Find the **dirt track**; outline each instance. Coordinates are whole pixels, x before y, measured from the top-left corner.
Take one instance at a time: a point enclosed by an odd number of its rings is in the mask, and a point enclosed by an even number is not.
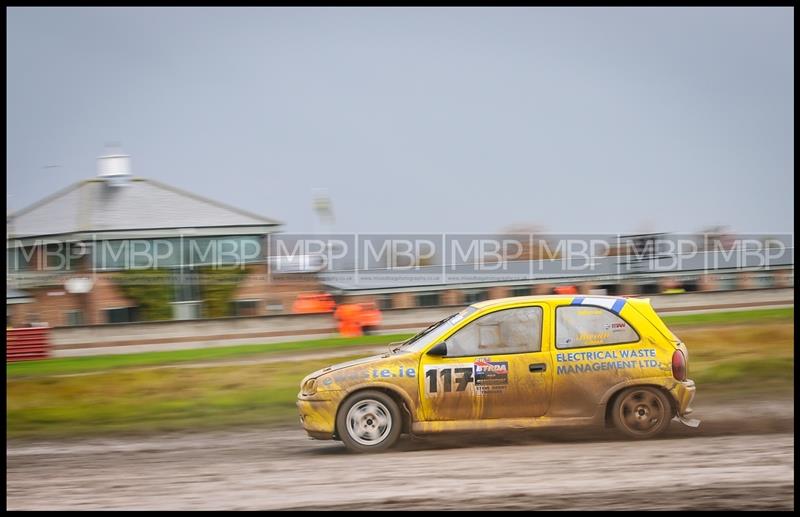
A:
[[[642,509],[793,509],[794,490],[792,406],[759,404],[763,418],[740,419],[743,408],[727,407],[701,414],[706,424],[696,431],[674,424],[665,439],[634,443],[603,435],[551,433],[523,434],[505,437],[440,437],[421,440],[404,439],[396,450],[380,455],[349,455],[338,442],[310,441],[299,429],[253,430],[59,442],[9,443],[7,449],[7,509],[267,509],[290,508],[351,509],[454,508],[561,509],[637,508]]]

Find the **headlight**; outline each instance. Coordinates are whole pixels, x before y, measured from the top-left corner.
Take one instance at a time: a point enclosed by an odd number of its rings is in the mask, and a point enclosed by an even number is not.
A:
[[[308,380],[302,385],[301,390],[302,394],[308,396],[312,395],[316,393],[316,377]]]

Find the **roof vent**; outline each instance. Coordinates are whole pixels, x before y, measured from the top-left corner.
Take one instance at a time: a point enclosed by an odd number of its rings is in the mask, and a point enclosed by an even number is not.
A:
[[[104,179],[109,186],[119,187],[128,185],[128,182],[131,176],[130,156],[122,153],[118,146],[114,146],[106,155],[97,158],[97,165],[98,177]]]

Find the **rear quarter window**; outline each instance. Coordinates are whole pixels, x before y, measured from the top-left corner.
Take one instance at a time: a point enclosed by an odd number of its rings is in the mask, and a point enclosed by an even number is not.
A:
[[[639,334],[623,318],[602,307],[583,305],[575,305],[573,306],[561,306],[556,309],[556,347],[560,349],[630,343],[639,342]]]

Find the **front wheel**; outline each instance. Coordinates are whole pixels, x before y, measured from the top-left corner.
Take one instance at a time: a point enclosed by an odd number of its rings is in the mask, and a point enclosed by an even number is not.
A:
[[[643,439],[656,437],[667,430],[672,416],[671,404],[666,394],[662,391],[652,387],[641,386],[625,389],[614,401],[611,414],[614,426],[627,437],[637,439]]]
[[[399,407],[394,400],[383,392],[369,390],[355,393],[341,405],[337,415],[337,431],[340,438],[347,448],[354,452],[375,452],[382,451],[394,445],[401,433],[402,419]]]

